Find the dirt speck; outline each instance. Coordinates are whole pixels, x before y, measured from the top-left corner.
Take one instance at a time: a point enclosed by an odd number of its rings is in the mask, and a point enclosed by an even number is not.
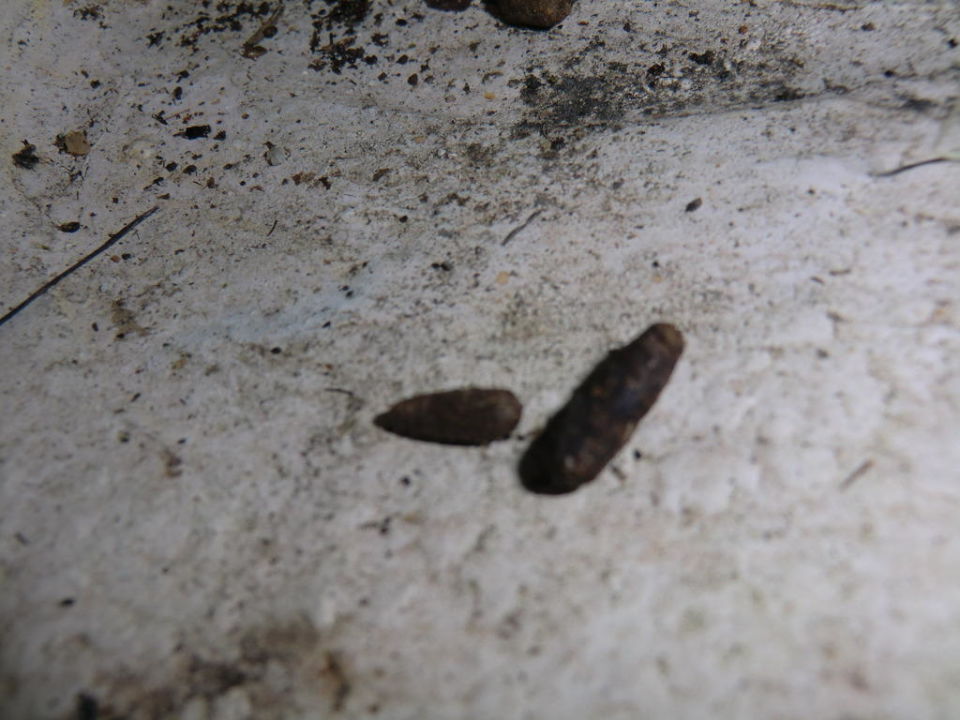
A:
[[[111,319],[117,330],[117,339],[122,339],[131,332],[136,332],[141,335],[146,335],[148,331],[136,321],[136,317],[133,311],[127,308],[123,299],[116,299],[112,305],[111,310]]]
[[[30,143],[26,140],[23,140],[23,147],[17,152],[12,155],[14,165],[23,169],[32,169],[38,164],[40,159],[36,152],[36,146]]]
[[[306,619],[297,619],[245,629],[241,632],[233,647],[216,652],[204,652],[183,643],[163,672],[164,681],[157,682],[159,668],[141,676],[125,671],[102,676],[79,696],[73,709],[63,720],[118,720],[122,718],[152,718],[181,717],[189,704],[213,704],[226,695],[240,692],[249,699],[253,718],[288,717],[301,714],[304,707],[326,708],[323,717],[346,710],[356,681],[350,674],[349,657],[341,650],[330,646],[329,641]]]

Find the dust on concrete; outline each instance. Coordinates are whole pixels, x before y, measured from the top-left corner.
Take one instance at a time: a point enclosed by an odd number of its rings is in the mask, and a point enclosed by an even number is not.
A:
[[[638,58],[625,62],[604,60],[604,44],[600,41],[587,46],[587,55],[575,50],[557,64],[559,72],[530,66],[520,82],[520,97],[526,108],[523,119],[513,127],[515,136],[524,136],[533,131],[548,136],[574,129],[606,129],[619,127],[623,122],[716,111],[739,106],[761,105],[803,98],[806,92],[796,87],[804,70],[804,61],[799,57],[774,53],[763,61],[737,59],[736,55],[720,50],[682,43],[640,53]],[[597,56],[590,62],[590,52]]]
[[[245,629],[227,650],[201,652],[186,642],[177,647],[169,668],[153,677],[121,669],[101,674],[94,683],[76,694],[72,708],[62,719],[93,718],[97,720],[149,720],[173,717],[206,717],[231,708],[244,708],[249,716],[267,720],[283,718],[322,708],[331,713],[338,713],[346,707],[352,692],[348,658],[303,617]]]

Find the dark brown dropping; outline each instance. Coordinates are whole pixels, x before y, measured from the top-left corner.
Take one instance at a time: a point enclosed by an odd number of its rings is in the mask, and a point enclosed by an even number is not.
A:
[[[398,435],[414,439],[445,444],[474,446],[483,445],[508,437],[519,421],[523,406],[512,392],[501,389],[467,388],[411,397],[396,404],[386,412],[376,417],[374,422],[378,427]]]
[[[650,410],[668,381],[685,344],[678,328],[668,324],[655,324],[628,345],[610,352],[574,392],[564,407],[552,417],[542,432],[532,443],[520,462],[519,473],[524,486],[532,492],[544,494],[566,494],[593,480],[628,441],[640,419]]]
[[[468,8],[471,3],[471,0],[425,0],[426,4],[431,8],[450,11],[462,11]]]
[[[512,25],[542,29],[550,28],[563,20],[570,13],[572,6],[572,0],[490,0],[492,12],[504,22]]]

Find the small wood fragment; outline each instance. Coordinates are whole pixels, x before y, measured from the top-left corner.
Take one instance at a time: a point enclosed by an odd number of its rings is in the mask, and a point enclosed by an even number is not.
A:
[[[67,153],[71,155],[79,157],[87,155],[90,151],[91,145],[84,130],[74,130],[56,137],[55,144],[61,153]]]
[[[508,437],[519,421],[523,406],[512,392],[500,389],[466,388],[416,396],[403,400],[375,418],[374,423],[379,427],[392,433],[408,438],[444,444],[472,446],[483,445]]]
[[[685,345],[679,329],[669,324],[655,324],[626,346],[613,350],[601,361],[574,392],[565,406],[555,414],[521,459],[519,473],[524,486],[532,492],[543,494],[562,494],[571,492],[596,478],[630,438],[637,424],[650,409],[667,383]]]

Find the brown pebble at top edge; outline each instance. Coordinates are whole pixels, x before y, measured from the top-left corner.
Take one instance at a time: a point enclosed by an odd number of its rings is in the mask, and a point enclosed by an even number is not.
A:
[[[513,25],[541,29],[547,29],[559,23],[569,15],[572,7],[572,0],[492,0],[492,8],[495,15],[504,22]]]
[[[519,422],[522,411],[522,405],[513,393],[507,390],[482,388],[466,388],[415,396],[398,402],[385,412],[375,418],[374,423],[380,428],[401,436],[413,439],[444,444],[472,446],[489,444],[494,441],[507,438]]]
[[[667,383],[685,344],[679,330],[668,324],[655,324],[626,346],[611,351],[589,374],[531,444],[521,460],[518,469],[523,486],[532,492],[542,494],[563,494],[571,492],[596,478],[630,438],[637,424],[650,409]]]
[[[449,11],[462,11],[468,8],[472,0],[425,0],[426,3],[430,8]]]

